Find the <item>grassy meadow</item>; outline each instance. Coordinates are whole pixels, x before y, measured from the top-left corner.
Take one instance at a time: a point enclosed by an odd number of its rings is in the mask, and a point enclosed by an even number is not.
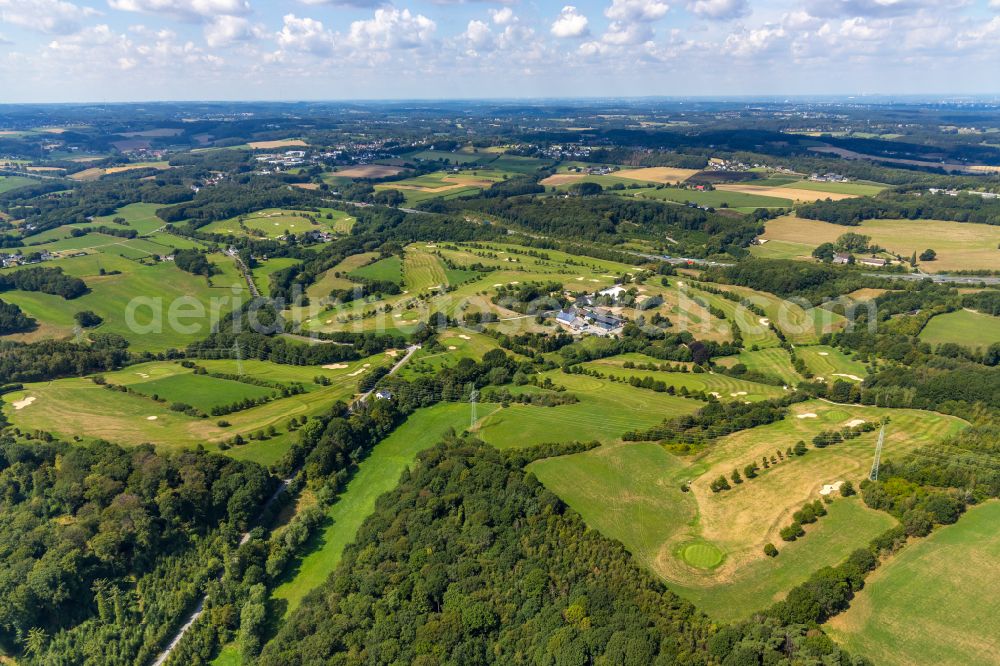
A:
[[[906,666],[910,664],[932,664],[947,666],[1000,664],[1000,603],[995,584],[1000,575],[1000,503],[993,501],[969,510],[956,524],[938,528],[929,537],[911,542],[867,578],[864,589],[855,596],[850,609],[828,622],[824,627],[836,641],[856,654],[863,654],[884,666]]]
[[[1000,317],[993,316],[967,310],[959,310],[954,312],[935,316],[930,319],[920,334],[920,339],[930,344],[955,343],[966,346],[983,348],[1000,341]]]

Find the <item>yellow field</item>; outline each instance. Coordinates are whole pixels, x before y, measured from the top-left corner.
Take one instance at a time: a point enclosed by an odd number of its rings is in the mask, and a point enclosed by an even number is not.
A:
[[[99,168],[95,167],[78,172],[69,176],[70,179],[80,181],[90,181],[99,179],[105,175],[146,168],[155,168],[161,170],[165,170],[171,168],[168,162],[162,161],[160,162],[149,162],[139,163],[107,168]]]
[[[744,184],[717,184],[716,189],[722,191],[784,198],[799,202],[814,202],[820,200],[830,199],[834,201],[853,198],[857,198],[857,195],[812,190],[808,190],[786,187],[763,187]]]
[[[588,177],[586,174],[570,173],[563,173],[561,174],[556,174],[539,181],[539,184],[546,186],[559,186],[572,183],[577,182]]]
[[[907,257],[931,247],[937,252],[937,261],[920,263],[920,268],[927,272],[952,270],[995,269],[1000,263],[1000,227],[980,224],[925,220],[869,220],[856,227],[849,227],[813,220],[802,219],[793,215],[777,218],[767,223],[764,239],[801,244],[801,257],[809,257],[813,249],[822,243],[835,241],[840,235],[849,232],[861,233],[872,237],[873,242],[892,252]],[[760,255],[767,256],[767,245],[761,247]]]
[[[632,180],[652,182],[667,184],[678,183],[683,182],[698,172],[698,170],[669,167],[650,167],[648,168],[642,168],[623,170],[614,173],[613,176]]]
[[[285,147],[304,147],[308,145],[306,142],[300,139],[285,139],[283,140],[277,140],[250,142],[246,145],[253,149],[271,149]]]

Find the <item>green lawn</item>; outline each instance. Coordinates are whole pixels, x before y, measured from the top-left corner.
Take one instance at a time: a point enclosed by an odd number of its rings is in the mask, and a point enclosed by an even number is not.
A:
[[[403,471],[414,462],[418,453],[437,444],[449,429],[460,431],[469,425],[469,406],[462,404],[440,404],[416,412],[387,438],[375,446],[367,458],[360,463],[358,470],[328,514],[330,520],[324,530],[310,542],[308,554],[295,564],[287,579],[274,590],[272,597],[283,606],[285,615],[296,608],[308,592],[323,583],[340,561],[345,546],[352,542],[362,523],[374,510],[377,498],[396,486]],[[480,406],[480,414],[487,414],[496,407]]]
[[[964,666],[968,664],[1000,664],[1000,596],[996,592],[1000,576],[1000,502],[995,501],[971,509],[953,525],[939,528],[928,537],[910,543],[868,578],[865,588],[857,594],[849,610],[831,620],[826,627],[832,637],[855,654],[861,654],[884,666],[907,666],[913,664],[944,666]]]
[[[837,348],[820,345],[813,346],[800,346],[795,348],[796,355],[802,359],[808,369],[817,377],[822,377],[828,381],[833,381],[837,378],[845,379],[851,381],[859,381],[855,378],[863,378],[868,374],[865,364],[852,358]]]
[[[971,347],[986,347],[994,343],[1000,342],[1000,317],[992,316],[966,310],[961,310],[935,316],[926,325],[920,335],[920,339],[930,344],[953,343]]]
[[[22,187],[29,185],[36,185],[44,181],[36,179],[18,176],[0,176],[0,194]]]

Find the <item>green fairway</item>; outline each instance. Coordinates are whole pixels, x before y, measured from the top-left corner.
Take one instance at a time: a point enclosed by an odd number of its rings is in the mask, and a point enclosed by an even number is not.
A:
[[[795,370],[787,351],[779,347],[775,347],[756,351],[745,351],[735,356],[723,357],[717,360],[718,364],[728,368],[739,363],[746,366],[748,370],[759,372],[782,380],[789,386],[794,386],[804,380]]]
[[[993,501],[971,509],[955,524],[939,528],[928,537],[911,542],[869,577],[863,590],[856,595],[849,610],[831,620],[825,627],[835,639],[855,654],[863,654],[884,666],[907,666],[911,665],[958,666],[1000,663],[1000,597],[995,584],[1000,578],[1000,502]]]
[[[349,276],[354,277],[375,280],[394,282],[399,283],[402,279],[402,260],[397,256],[391,256],[368,265],[357,268],[350,272]]]
[[[450,428],[459,431],[469,425],[469,406],[462,404],[441,404],[415,412],[385,440],[376,445],[368,457],[361,462],[356,473],[328,513],[329,521],[321,533],[309,542],[309,553],[293,566],[290,576],[273,591],[272,598],[282,603],[284,615],[296,608],[309,591],[323,583],[340,561],[345,546],[352,542],[360,526],[373,511],[378,497],[394,488],[404,470],[414,462],[418,453],[438,443]],[[487,414],[496,408],[483,405],[480,414]]]
[[[994,343],[1000,342],[1000,317],[992,316],[966,310],[960,310],[954,312],[938,315],[930,319],[920,335],[920,339],[930,344],[953,343],[976,348],[986,347]]]
[[[549,407],[526,406],[514,404],[484,419],[476,434],[486,442],[502,448],[514,448],[552,442],[593,441],[611,442],[618,439],[629,430],[647,428],[660,423],[663,419],[696,411],[704,403],[583,375],[568,375],[557,371],[543,375],[579,398],[579,403]]]
[[[175,375],[131,385],[134,390],[146,396],[156,395],[170,403],[176,402],[196,406],[207,413],[214,407],[228,405],[246,399],[254,399],[272,395],[275,391],[271,389],[227,379],[223,379],[189,373]]]
[[[709,482],[766,456],[775,457],[799,440],[809,441],[820,431],[889,416],[892,420],[886,438],[885,449],[900,452],[946,437],[965,426],[960,420],[924,411],[835,406],[819,400],[794,405],[788,419],[723,437],[695,457],[675,457],[653,442],[610,443],[588,452],[538,461],[530,466],[542,482],[582,515],[589,525],[622,542],[639,561],[663,578],[670,587],[720,621],[734,621],[771,604],[821,566],[835,564],[896,522],[889,515],[867,509],[860,500],[834,499],[829,515],[807,528],[808,536],[792,544],[782,542],[777,533],[804,502],[819,498],[818,491],[826,484],[846,479],[859,483],[871,465],[876,431],[826,449],[809,448],[804,456],[789,456],[721,494],[710,491]],[[782,551],[776,559],[764,556],[762,546],[771,541]]]
[[[168,404],[156,403],[144,397],[106,389],[85,378],[70,378],[24,385],[24,390],[3,395],[3,410],[9,421],[22,428],[46,430],[68,439],[101,437],[125,445],[134,445],[149,442],[168,449],[178,449],[203,444],[212,449],[237,434],[245,435],[274,425],[281,436],[265,441],[253,441],[226,451],[233,457],[267,463],[275,461],[297,435],[286,430],[289,417],[311,416],[326,410],[338,400],[347,401],[354,397],[360,377],[376,367],[391,364],[392,358],[384,353],[361,360],[338,365],[346,367],[290,366],[254,360],[196,360],[211,372],[238,373],[240,369],[259,378],[282,383],[300,382],[306,392],[226,415],[229,427],[219,426],[216,419],[201,419],[170,410]],[[165,385],[179,400],[207,412],[208,402],[217,400],[205,380],[210,380],[217,390],[231,397],[246,391],[271,390],[226,380],[194,376],[177,362],[157,361],[133,366],[105,375],[109,383],[128,385],[146,394],[144,384],[154,382]],[[189,380],[198,380],[200,397],[180,391]],[[318,375],[328,378],[330,385],[319,386],[311,380]],[[17,409],[13,403],[32,397],[32,402]]]
[[[838,378],[854,381],[858,381],[867,375],[867,370],[864,364],[852,358],[837,348],[819,345],[796,347],[795,353],[805,364],[815,377],[821,377],[831,382]]]

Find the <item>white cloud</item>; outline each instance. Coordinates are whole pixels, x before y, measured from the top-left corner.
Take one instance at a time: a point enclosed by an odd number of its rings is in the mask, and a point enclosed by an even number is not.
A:
[[[500,9],[491,9],[490,12],[491,18],[494,24],[499,25],[506,25],[516,20],[513,11],[510,7],[504,7]]]
[[[0,0],[0,21],[48,34],[68,34],[79,31],[85,18],[99,14],[89,7],[81,7],[63,0]]]
[[[623,46],[640,44],[653,39],[653,31],[647,24],[643,23],[614,21],[610,24],[606,33],[602,36],[602,40],[607,44]]]
[[[989,5],[990,8],[1000,10],[1000,0],[990,0]]]
[[[612,0],[611,6],[606,9],[605,14],[609,19],[626,22],[648,22],[660,19],[669,11],[669,4],[657,0]]]
[[[551,27],[551,33],[555,36],[561,38],[573,38],[585,36],[589,33],[588,24],[588,18],[579,12],[575,6],[569,5],[563,7],[558,17],[553,23]]]
[[[687,7],[691,12],[700,17],[715,20],[728,20],[748,16],[751,11],[748,0],[689,0]]]
[[[433,37],[436,27],[435,22],[421,14],[412,14],[408,9],[400,10],[393,8],[379,8],[372,19],[362,20],[352,22],[347,40],[357,48],[368,49],[412,49],[427,44]]]
[[[494,37],[490,28],[485,22],[478,20],[470,20],[463,36],[471,48],[478,51],[489,50],[493,48]]]
[[[205,27],[204,32],[206,43],[213,48],[229,46],[238,42],[252,40],[263,36],[264,31],[261,27],[251,24],[248,19],[237,16],[221,15]]]
[[[325,29],[323,23],[311,18],[300,18],[292,14],[288,14],[283,17],[283,29],[277,33],[276,40],[282,52],[291,51],[321,56],[331,55],[335,45],[335,39],[333,33]]]
[[[111,8],[123,11],[159,13],[170,15],[186,20],[194,20],[199,21],[212,20],[221,15],[234,16],[250,14],[251,10],[249,0],[107,0]]]
[[[775,25],[766,24],[758,28],[734,32],[727,37],[724,44],[724,48],[727,53],[738,58],[747,58],[761,55],[776,50],[786,39],[787,33],[783,27]]]
[[[912,13],[923,8],[942,8],[948,5],[963,4],[965,0],[807,0],[806,9],[811,15],[819,17],[877,17],[900,16]]]

